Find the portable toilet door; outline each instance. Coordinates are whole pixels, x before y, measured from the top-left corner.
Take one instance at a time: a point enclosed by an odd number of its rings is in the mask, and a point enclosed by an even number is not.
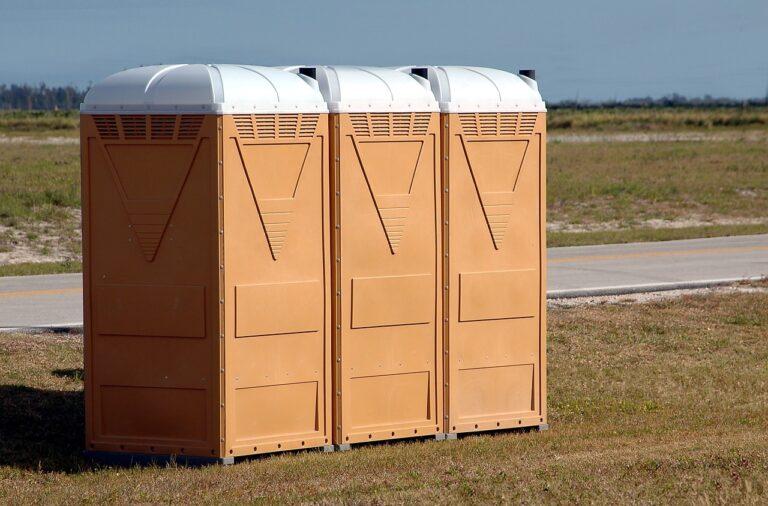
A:
[[[334,428],[334,441],[343,449],[354,443],[410,437],[442,435],[442,382],[440,307],[441,276],[439,258],[439,124],[438,109],[427,83],[392,69],[368,67],[295,67],[291,70],[317,78],[331,114],[331,152],[334,277]]]
[[[329,192],[327,109],[316,84],[310,78],[266,67],[227,65],[165,65],[130,69],[111,76],[91,88],[81,108],[84,273],[86,448],[95,458],[120,453],[230,462],[241,455],[331,445]]]
[[[517,75],[494,69],[471,67],[409,67],[400,69],[428,80],[441,109],[443,196],[443,263],[446,289],[444,303],[446,433],[457,433],[531,426],[546,428],[546,256],[545,223],[546,154],[545,109],[533,72],[527,71]]]

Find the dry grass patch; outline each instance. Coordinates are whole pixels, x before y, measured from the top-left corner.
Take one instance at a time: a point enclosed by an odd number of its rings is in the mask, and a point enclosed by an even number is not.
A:
[[[679,131],[686,131],[763,129],[768,127],[768,107],[729,107],[707,108],[680,107],[660,108],[605,108],[583,109],[559,108],[548,111],[548,128],[555,132],[563,131],[570,132],[606,132]]]
[[[27,111],[13,110],[11,111],[0,111],[0,135],[17,136],[50,137],[77,137],[79,133],[79,112],[75,110],[63,111]]]
[[[243,462],[231,467],[188,468],[180,467],[116,469],[91,467],[78,457],[82,444],[81,339],[72,336],[0,334],[0,500],[55,502],[209,502],[259,500],[270,502],[370,503],[417,502],[481,503],[492,502],[726,502],[765,503],[768,484],[768,294],[764,292],[700,295],[649,303],[577,307],[550,311],[549,366],[550,431],[542,433],[512,432],[471,436],[445,443],[415,441],[359,447],[350,452],[330,454],[311,452],[278,455]]]

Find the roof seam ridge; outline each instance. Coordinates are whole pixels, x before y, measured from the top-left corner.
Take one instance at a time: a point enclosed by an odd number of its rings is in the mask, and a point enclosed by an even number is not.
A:
[[[268,78],[261,72],[260,72],[251,66],[239,65],[235,65],[238,67],[250,72],[254,73],[258,75],[268,83],[274,91],[278,102],[282,101],[281,100],[280,94],[277,88],[272,81]]]
[[[145,86],[144,91],[145,96],[149,95],[150,91],[150,88],[154,88],[166,75],[172,71],[185,66],[188,64],[177,64],[175,65],[170,65],[157,71],[154,75],[150,78]]]

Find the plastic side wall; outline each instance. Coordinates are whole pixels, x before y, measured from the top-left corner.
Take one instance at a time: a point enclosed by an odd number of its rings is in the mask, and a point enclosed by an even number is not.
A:
[[[85,342],[86,449],[93,451],[113,451],[217,457],[221,454],[219,417],[219,239],[217,218],[219,177],[217,117],[196,115],[145,116],[141,115],[82,115],[81,120]]]
[[[331,443],[330,291],[328,120],[325,114],[268,115],[247,115],[223,116],[223,278],[225,309],[224,357],[225,381],[222,404],[225,415],[225,456],[233,456],[323,446]]]
[[[440,255],[441,232],[440,217],[439,115],[435,113],[360,113],[331,115],[332,161],[334,291],[334,443],[342,444],[430,435],[442,432],[442,347],[441,306],[442,278]]]
[[[445,375],[446,432],[464,432],[540,425],[546,423],[546,316],[545,312],[546,254],[545,228],[546,138],[544,113],[442,114],[443,146],[443,173],[444,273],[448,290],[444,305],[446,354]]]

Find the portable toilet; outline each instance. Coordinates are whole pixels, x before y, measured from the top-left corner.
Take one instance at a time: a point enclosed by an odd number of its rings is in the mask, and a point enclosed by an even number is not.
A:
[[[267,67],[193,64],[148,66],[120,72],[91,87],[81,107],[85,344],[86,451],[94,457],[141,458],[174,455],[185,459],[228,463],[242,455],[314,447],[331,448],[330,238],[327,108],[315,79]]]
[[[490,68],[448,66],[426,66],[399,69],[428,80],[441,110],[443,197],[443,265],[446,289],[443,308],[445,353],[445,432],[456,433],[522,427],[547,428],[546,393],[546,255],[545,224],[546,154],[545,107],[532,71],[523,71],[518,75]]]
[[[442,343],[440,305],[441,290],[439,204],[440,200],[439,129],[438,107],[427,81],[387,68],[335,66],[291,67],[292,71],[317,79],[330,111],[333,238],[334,343],[333,350],[335,400],[334,417],[334,441],[342,450],[355,443],[420,436],[442,436]]]

